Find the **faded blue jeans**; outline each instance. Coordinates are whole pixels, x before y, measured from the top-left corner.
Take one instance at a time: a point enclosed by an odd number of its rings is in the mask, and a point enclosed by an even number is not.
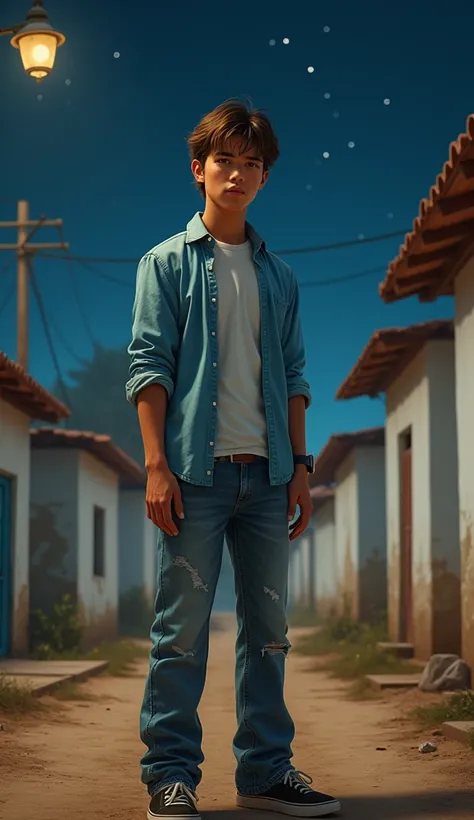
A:
[[[286,610],[289,555],[287,485],[270,486],[267,460],[247,464],[216,462],[213,488],[203,487],[180,481],[185,519],[176,523],[180,531],[178,536],[159,535],[156,616],[152,629],[153,646],[141,715],[141,737],[148,749],[142,760],[142,779],[152,796],[164,785],[181,781],[194,791],[201,780],[202,728],[197,712],[205,681],[211,612],[223,554],[224,536],[228,544],[234,568],[237,600],[236,687],[237,730],[232,744],[237,763],[236,786],[244,794],[261,793],[278,781],[291,766],[294,725],[284,702],[284,668],[288,650]]]

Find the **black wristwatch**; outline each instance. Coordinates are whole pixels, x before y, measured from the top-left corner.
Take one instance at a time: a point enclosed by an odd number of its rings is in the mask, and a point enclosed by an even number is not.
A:
[[[301,464],[306,466],[308,473],[313,474],[314,472],[315,461],[313,455],[293,455],[293,461],[295,466]]]

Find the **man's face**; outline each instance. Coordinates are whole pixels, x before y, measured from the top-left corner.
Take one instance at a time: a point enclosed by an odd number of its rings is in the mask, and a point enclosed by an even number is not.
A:
[[[246,210],[266,181],[268,174],[263,168],[263,160],[253,148],[246,148],[242,154],[242,143],[237,139],[231,140],[222,145],[221,150],[208,156],[203,169],[197,160],[193,160],[192,167],[193,173],[197,181],[205,184],[206,197],[210,198],[215,204],[224,209],[235,211]]]

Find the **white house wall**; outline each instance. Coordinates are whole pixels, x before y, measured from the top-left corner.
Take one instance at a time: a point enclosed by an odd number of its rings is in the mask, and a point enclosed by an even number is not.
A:
[[[400,593],[401,585],[401,530],[400,483],[401,435],[411,430],[412,454],[412,566],[413,588],[413,625],[415,653],[422,658],[428,657],[435,651],[447,651],[442,648],[443,636],[437,628],[439,620],[436,610],[442,598],[433,598],[433,560],[449,553],[451,568],[455,568],[455,549],[456,531],[454,521],[454,511],[456,503],[456,463],[452,453],[456,451],[456,432],[453,399],[454,370],[451,343],[446,342],[429,342],[387,391],[386,410],[387,539],[389,555],[389,584],[388,607],[390,636],[394,640],[401,640],[402,617]],[[445,463],[445,480],[438,473]]]
[[[11,530],[12,558],[12,589],[11,654],[18,655],[26,653],[28,649],[29,607],[29,515],[30,449],[29,418],[0,398],[0,472],[12,479],[12,507]]]
[[[473,361],[474,343],[474,256],[455,280],[456,385],[457,423],[458,434],[460,530],[461,558],[462,634],[463,656],[474,671],[474,482],[474,365]]]
[[[386,535],[385,446],[374,446],[372,447],[357,447],[355,451],[357,480],[358,523],[358,615],[361,620],[369,621],[383,617],[387,607],[387,560]]]
[[[353,451],[338,468],[336,475],[335,503],[336,507],[335,525],[336,535],[336,556],[338,587],[338,614],[348,613],[354,618],[358,618],[358,582],[357,577],[358,555],[358,541],[359,521],[357,501],[357,478],[355,468],[355,459]]]
[[[156,588],[156,571],[157,529],[146,516],[144,489],[124,489],[120,491],[119,501],[119,590],[121,595],[137,588],[141,590],[149,601],[153,600]]]
[[[78,591],[85,630],[85,642],[91,644],[103,640],[115,637],[117,629],[118,589],[118,476],[89,453],[80,452],[79,486],[79,507],[78,536],[79,548]],[[94,505],[105,509],[105,577],[95,577],[93,573],[93,517]]]
[[[318,504],[314,517],[315,539],[315,559],[316,607],[318,615],[324,618],[336,615],[338,604],[337,600],[338,590],[336,546],[335,535],[335,507],[334,498],[329,498],[324,502]]]
[[[49,615],[64,594],[69,594],[73,601],[77,601],[77,583],[78,561],[77,555],[78,479],[79,451],[69,449],[33,449],[31,453],[30,505],[30,610],[40,609]]]
[[[455,352],[454,340],[433,341],[427,344],[427,362],[429,381],[430,419],[430,470],[431,492],[431,546],[433,625],[433,651],[461,653],[461,585],[460,581],[461,567],[459,520],[458,455],[457,443]]]

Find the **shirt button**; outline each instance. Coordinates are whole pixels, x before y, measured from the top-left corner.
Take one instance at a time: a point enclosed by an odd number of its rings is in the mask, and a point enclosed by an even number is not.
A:
[[[215,408],[217,406],[217,402],[215,400],[214,402],[213,400],[212,404]]]
[[[216,297],[212,297],[211,301],[214,303],[217,301]]]
[[[213,367],[217,367],[217,362],[213,362]]]
[[[212,473],[212,472],[211,470],[207,470],[207,474],[209,477]]]
[[[210,236],[208,236],[208,242],[211,242],[212,241],[212,237]]]
[[[209,443],[211,447],[214,446],[214,442],[212,441],[209,442]]]
[[[216,336],[216,331],[211,331],[211,335],[214,336]]]

